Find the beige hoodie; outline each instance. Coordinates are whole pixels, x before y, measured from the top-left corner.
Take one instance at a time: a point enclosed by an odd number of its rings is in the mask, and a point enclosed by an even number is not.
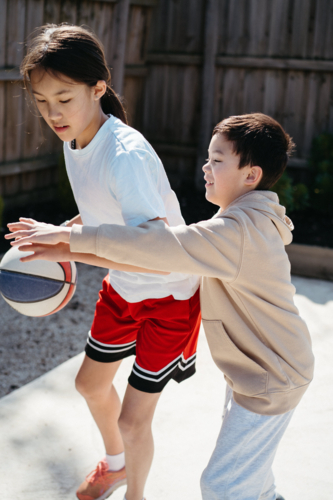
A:
[[[186,226],[167,227],[163,221],[148,222],[136,227],[105,225],[97,227],[73,226],[70,243],[72,252],[91,253],[114,261],[157,270],[201,275],[201,307],[203,324],[213,359],[224,375],[227,382],[233,390],[235,402],[249,410],[264,415],[280,414],[295,408],[312,379],[314,362],[309,332],[293,301],[295,289],[290,280],[290,265],[284,246],[292,241],[292,223],[285,215],[285,208],[279,205],[277,194],[267,191],[251,191],[231,203],[226,209],[209,220]]]

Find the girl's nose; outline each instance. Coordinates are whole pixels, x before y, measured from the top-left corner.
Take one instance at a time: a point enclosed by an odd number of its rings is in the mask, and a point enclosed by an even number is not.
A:
[[[208,161],[203,165],[202,170],[205,172],[209,170],[209,163]]]
[[[58,119],[61,117],[61,114],[58,108],[56,107],[49,107],[48,111],[48,115],[49,119],[53,120]]]

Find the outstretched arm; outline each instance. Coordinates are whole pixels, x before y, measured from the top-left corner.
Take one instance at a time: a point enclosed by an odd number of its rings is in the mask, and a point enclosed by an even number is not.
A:
[[[129,272],[147,273],[165,275],[170,273],[151,270],[141,267],[117,263],[112,261],[92,254],[71,252],[70,247],[68,243],[71,231],[70,226],[62,227],[49,224],[40,223],[31,219],[21,218],[19,222],[8,224],[9,230],[13,231],[4,237],[7,239],[17,238],[10,245],[19,247],[22,252],[34,252],[21,258],[22,263],[34,260],[46,260],[59,262],[70,261],[74,261],[105,268]]]

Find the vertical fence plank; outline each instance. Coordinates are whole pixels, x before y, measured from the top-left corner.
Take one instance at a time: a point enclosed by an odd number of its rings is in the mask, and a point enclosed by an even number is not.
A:
[[[120,0],[116,8],[116,26],[117,38],[115,46],[114,54],[113,67],[113,85],[114,89],[118,94],[122,94],[123,90],[125,57],[126,49],[127,34],[129,13],[129,0]]]
[[[288,20],[288,16],[289,0],[271,0],[271,10],[270,19],[268,22],[267,27],[269,31],[269,38],[267,55],[272,56],[281,56],[285,54],[286,49],[287,45],[286,41],[287,37]]]
[[[21,157],[22,134],[23,108],[23,104],[22,87],[21,83],[15,84],[8,83],[6,85],[6,101],[5,108],[6,120],[5,135],[5,152],[4,156],[6,160],[13,160]],[[25,32],[25,0],[12,0],[8,3],[7,24],[7,46],[6,65],[10,67],[16,67],[20,65],[23,55]]]
[[[131,126],[137,129],[141,130],[142,126],[141,116],[142,114],[143,90],[143,80],[140,78],[130,77],[126,77],[124,81],[124,98],[128,121]]]
[[[284,104],[286,89],[286,72],[282,71],[271,70],[265,73],[265,87],[263,105],[263,112],[273,117],[278,121],[282,123],[284,116]]]
[[[181,101],[182,105],[181,112],[181,128],[179,137],[181,142],[186,144],[190,144],[193,142],[193,138],[197,136],[197,125],[199,121],[200,113],[200,75],[199,68],[192,66],[190,66],[183,69],[184,73],[183,84],[181,91]],[[191,88],[191,92],[187,91]]]
[[[6,65],[10,67],[13,66],[19,66],[23,57],[24,45],[23,43],[25,35],[25,16],[26,12],[25,5],[25,0],[10,0],[7,5],[7,46]]]
[[[327,128],[330,133],[333,133],[333,79],[331,75],[330,95],[330,98],[328,106],[328,128]]]
[[[45,0],[44,11],[44,24],[50,23],[51,24],[57,24],[60,22],[61,8],[61,1],[59,0]]]
[[[324,74],[320,75],[319,83],[318,96],[318,106],[316,112],[316,123],[318,131],[327,131],[329,126],[329,107],[327,104],[333,96],[330,95],[332,73],[330,74]]]
[[[303,124],[305,119],[304,106],[304,76],[302,72],[288,72],[286,86],[283,121],[282,124],[287,132],[292,136],[298,151],[302,148],[302,122]]]
[[[305,124],[304,137],[303,153],[306,157],[310,150],[313,136],[319,134],[319,130],[316,127],[316,111],[318,104],[318,94],[319,80],[318,76],[314,73],[310,73],[309,78],[308,94],[305,102],[306,108]]]
[[[293,18],[292,29],[291,51],[290,56],[297,57],[306,57],[307,51],[307,42],[309,27],[311,7],[311,0],[294,0]]]
[[[246,50],[247,36],[245,28],[246,24],[247,16],[247,10],[249,5],[248,0],[234,0],[229,3],[228,32],[226,54],[235,55],[244,53],[243,50],[247,51]]]
[[[4,67],[5,66],[6,56],[6,44],[7,12],[7,0],[0,0],[0,14],[1,12],[0,19],[0,67]]]
[[[328,21],[327,23],[326,40],[323,56],[325,58],[329,59],[333,59],[333,0],[330,0],[329,2],[327,15]]]
[[[228,68],[224,70],[223,87],[223,91],[222,96],[223,102],[221,108],[222,114],[218,121],[228,117],[228,116],[242,113],[244,109],[244,88],[245,70],[241,69]]]
[[[128,34],[126,46],[126,54],[125,58],[126,64],[143,64],[145,59],[145,32],[147,28],[146,12],[142,7],[138,6],[133,6],[130,10],[129,16],[128,27]]]
[[[5,121],[5,84],[4,82],[0,82],[0,164],[4,159],[4,131],[6,126]],[[1,167],[0,165],[0,169],[1,171]]]
[[[311,53],[311,57],[324,58],[326,40],[327,38],[327,28],[329,17],[329,8],[330,0],[317,0],[316,3],[315,16],[314,35],[314,39]]]
[[[0,67],[4,67],[6,62],[6,31],[7,9],[7,0],[0,0],[0,9],[1,13],[0,20]],[[5,118],[5,84],[2,82],[0,82],[0,164],[4,158],[4,140]]]
[[[30,104],[31,100],[29,95],[25,95],[25,101],[23,111],[23,136],[22,153],[24,157],[32,157],[38,155],[40,146],[42,141],[39,122],[37,117],[38,113],[34,105]],[[40,26],[43,24],[44,4],[44,0],[27,0],[27,8],[25,32],[26,32],[26,39],[31,35],[35,28]]]
[[[215,87],[215,60],[217,49],[217,40],[218,0],[207,0],[206,6],[205,27],[204,63],[202,70],[201,113],[198,147],[198,156],[196,174],[196,184],[199,189],[204,189],[204,184],[202,173],[202,166],[206,157],[206,153],[212,130],[213,122],[214,97]]]
[[[265,83],[265,72],[260,70],[252,72],[246,72],[244,82],[244,113],[261,112],[264,105]]]
[[[228,35],[228,29],[229,7],[230,3],[229,0],[220,0],[218,4],[218,27],[219,25],[218,33],[217,52],[222,55],[227,53]]]
[[[76,24],[77,18],[77,2],[72,0],[62,0],[61,7],[61,22],[66,22],[70,24]]]
[[[264,56],[267,50],[268,36],[267,22],[270,4],[265,0],[251,0],[249,8],[250,10],[248,20],[248,37],[249,37],[246,54],[258,56]]]

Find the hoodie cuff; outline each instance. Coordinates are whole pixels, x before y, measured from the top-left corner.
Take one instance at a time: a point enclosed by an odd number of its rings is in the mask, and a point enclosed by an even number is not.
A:
[[[97,239],[98,227],[78,225],[74,224],[71,229],[70,242],[70,251],[74,253],[87,253],[96,255],[96,243]]]

